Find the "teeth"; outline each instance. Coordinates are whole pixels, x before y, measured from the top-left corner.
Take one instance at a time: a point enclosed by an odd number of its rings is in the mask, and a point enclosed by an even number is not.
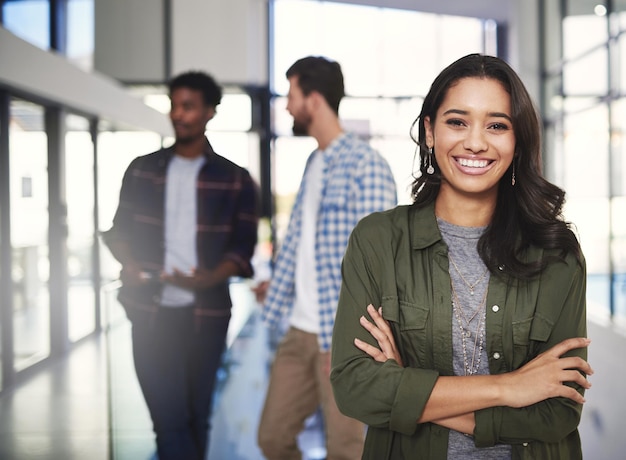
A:
[[[475,159],[476,160],[460,158],[458,161],[461,166],[477,168],[483,168],[487,166],[489,161],[485,160],[481,160]]]

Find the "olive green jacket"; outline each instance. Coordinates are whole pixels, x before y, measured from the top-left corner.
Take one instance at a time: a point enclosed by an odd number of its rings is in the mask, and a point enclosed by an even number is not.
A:
[[[391,210],[373,214],[361,220],[351,235],[342,266],[343,280],[333,335],[331,380],[337,404],[342,412],[369,425],[363,459],[446,459],[449,429],[430,423],[417,423],[439,375],[453,375],[452,352],[452,314],[447,249],[437,226],[433,205],[419,210],[409,206],[399,206]],[[524,282],[492,274],[489,285],[486,313],[486,346],[491,374],[509,373],[566,338],[586,336],[586,268],[569,254],[565,261],[550,264],[536,281]],[[582,457],[578,427],[582,406],[566,398],[552,398],[524,408],[496,407],[476,411],[474,439],[477,447],[487,447],[499,443],[512,444],[512,459],[576,459]],[[369,317],[365,307],[370,304],[383,307],[383,317],[390,322],[405,368],[400,367],[393,359],[380,364],[353,345],[355,337],[377,346],[375,339],[358,323],[361,316]],[[531,247],[526,260],[541,258],[543,250]],[[569,353],[586,358],[586,348]],[[574,385],[581,394],[585,390]]]

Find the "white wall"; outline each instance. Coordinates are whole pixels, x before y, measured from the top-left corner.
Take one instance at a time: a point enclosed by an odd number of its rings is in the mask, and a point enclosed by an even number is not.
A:
[[[172,74],[192,69],[208,71],[221,83],[264,85],[268,84],[268,35],[267,0],[177,0],[172,2],[173,11],[172,16]]]
[[[165,79],[165,14],[163,10],[164,1],[148,0],[95,0],[94,14],[95,18],[95,31],[94,68],[118,80],[125,82],[131,82],[135,81],[160,83]]]
[[[161,83],[167,79],[166,56],[171,56],[171,75],[188,70],[202,70],[210,73],[222,84],[243,84],[265,85],[268,81],[268,13],[267,0],[171,0],[171,12],[164,12],[164,1],[146,0],[95,0],[95,44],[94,67],[102,72],[124,82],[134,82]],[[167,41],[165,21],[170,23],[171,35]]]

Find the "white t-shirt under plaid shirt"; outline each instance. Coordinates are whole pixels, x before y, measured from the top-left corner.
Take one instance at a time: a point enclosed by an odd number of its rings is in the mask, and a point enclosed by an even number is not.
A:
[[[336,139],[322,152],[324,161],[322,196],[316,225],[315,258],[320,324],[318,338],[320,351],[329,351],[341,281],[341,263],[347,244],[349,236],[357,222],[366,215],[393,207],[397,204],[397,189],[391,170],[386,160],[367,143],[352,134],[344,134]],[[277,256],[271,281],[262,313],[263,319],[272,327],[279,325],[282,319],[291,313],[295,297],[295,280],[297,255],[301,232],[303,199],[307,172],[312,155],[307,162],[302,182],[298,191],[285,238]]]

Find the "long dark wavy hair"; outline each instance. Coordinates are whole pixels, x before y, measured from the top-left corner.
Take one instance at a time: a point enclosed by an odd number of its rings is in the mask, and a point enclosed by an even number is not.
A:
[[[496,80],[501,83],[511,98],[512,122],[516,142],[513,162],[499,182],[496,207],[491,221],[478,243],[478,251],[482,259],[492,273],[503,273],[521,279],[530,279],[536,276],[554,259],[561,259],[569,252],[574,253],[578,260],[583,261],[579,243],[568,222],[563,220],[562,209],[565,199],[565,191],[546,180],[542,174],[541,145],[541,128],[539,115],[524,85],[514,70],[504,61],[496,57],[477,54],[470,54],[452,63],[437,76],[424,100],[420,114],[411,127],[411,137],[417,143],[420,161],[420,173],[412,184],[413,207],[422,207],[433,202],[439,193],[442,176],[433,153],[431,160],[436,172],[429,174],[425,171],[429,164],[424,119],[428,116],[434,126],[437,113],[449,89],[461,79],[476,77]],[[524,252],[531,244],[551,251],[552,256],[544,255],[542,260],[525,262],[523,258]],[[418,128],[418,139],[414,133],[415,124]],[[515,175],[515,184],[511,185],[513,171]]]

